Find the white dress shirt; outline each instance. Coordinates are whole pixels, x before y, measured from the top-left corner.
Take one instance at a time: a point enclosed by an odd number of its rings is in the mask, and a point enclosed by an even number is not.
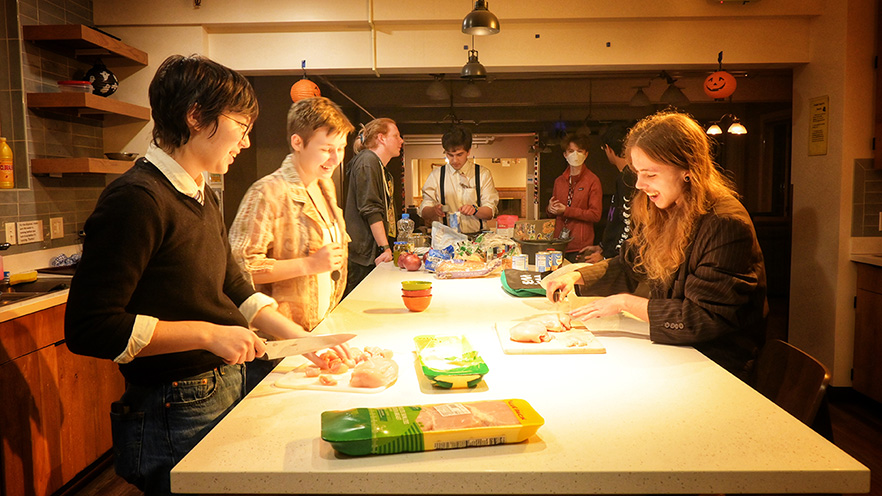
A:
[[[449,163],[442,166],[447,168],[445,175],[445,200],[444,204],[450,207],[448,215],[459,210],[463,205],[478,205],[474,174],[475,168],[473,161],[469,160],[458,172]],[[481,202],[479,207],[489,207],[492,212],[492,218],[496,216],[499,196],[494,184],[491,172],[486,167],[480,166]],[[437,167],[430,173],[422,189],[422,202],[419,210],[441,204],[440,191],[440,179],[441,167]],[[481,231],[480,220],[475,216],[460,215],[460,231],[464,233],[475,233]]]

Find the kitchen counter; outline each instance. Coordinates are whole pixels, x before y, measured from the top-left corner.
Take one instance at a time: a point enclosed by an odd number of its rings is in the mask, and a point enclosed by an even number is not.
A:
[[[759,493],[868,493],[870,477],[868,469],[691,347],[653,344],[648,340],[646,323],[622,317],[608,318],[610,330],[594,332],[608,353],[593,355],[504,355],[493,324],[552,312],[552,304],[543,298],[517,298],[504,293],[498,277],[466,280],[439,280],[424,272],[408,273],[383,263],[315,330],[322,333],[356,332],[351,346],[379,346],[393,350],[401,371],[397,382],[379,394],[282,389],[273,383],[304,359],[290,356],[215,427],[171,472],[172,490],[184,493],[424,494]],[[525,443],[486,447],[362,457],[339,456],[320,436],[320,412],[328,410],[482,400],[524,398],[545,418],[545,425]],[[490,367],[484,381],[472,390],[434,390],[417,371],[412,337],[422,334],[465,334]],[[400,298],[400,280],[421,279],[433,280],[433,301],[424,313],[407,312]]]
[[[882,267],[882,254],[854,254],[854,253],[850,255],[850,260],[854,262],[862,263]]]
[[[34,313],[66,302],[69,289],[63,289],[17,302],[8,304],[0,307],[0,322],[3,322]]]

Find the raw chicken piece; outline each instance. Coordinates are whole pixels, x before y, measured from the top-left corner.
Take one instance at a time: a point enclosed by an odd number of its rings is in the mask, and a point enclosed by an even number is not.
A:
[[[533,320],[544,325],[549,332],[562,332],[568,330],[571,326],[571,318],[566,314],[561,313],[561,314],[556,313],[554,314],[550,314],[544,315]],[[562,316],[566,315],[566,317]]]
[[[520,423],[517,417],[504,401],[486,401],[470,403],[453,403],[430,406],[422,409],[416,419],[423,432],[433,431],[508,425],[516,425]]]
[[[321,369],[315,365],[311,365],[305,368],[305,376],[308,377],[318,377],[321,373]]]
[[[353,387],[358,387],[373,388],[385,386],[395,381],[398,375],[398,366],[396,362],[380,355],[375,355],[360,363],[353,369],[349,385]]]
[[[337,385],[337,380],[332,377],[328,375],[323,374],[319,376],[319,380],[322,385],[332,386]]]
[[[589,331],[575,331],[575,330],[566,333],[555,338],[562,344],[568,347],[582,347],[587,346],[594,336]]]
[[[539,343],[551,340],[545,325],[536,321],[527,321],[518,324],[512,327],[509,332],[511,340],[519,342],[532,342]]]

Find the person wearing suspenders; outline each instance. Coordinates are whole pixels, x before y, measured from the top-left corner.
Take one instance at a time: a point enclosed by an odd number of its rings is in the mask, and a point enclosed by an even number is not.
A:
[[[467,128],[455,126],[442,136],[442,144],[447,164],[432,171],[426,181],[422,189],[421,217],[429,224],[436,220],[448,224],[448,214],[459,212],[459,231],[468,234],[476,234],[484,230],[485,222],[496,216],[499,197],[489,170],[475,163],[471,166],[466,166],[472,143],[472,134]]]

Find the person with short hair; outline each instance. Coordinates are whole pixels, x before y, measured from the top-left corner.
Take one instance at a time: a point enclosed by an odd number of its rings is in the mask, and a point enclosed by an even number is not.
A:
[[[581,294],[605,296],[571,311],[571,316],[582,320],[628,312],[649,323],[650,339],[656,343],[690,345],[744,381],[748,379],[757,351],[763,345],[767,310],[765,268],[762,254],[750,216],[740,202],[732,184],[713,164],[709,139],[701,125],[685,114],[667,111],[644,118],[628,134],[626,149],[637,178],[635,195],[632,201],[633,234],[616,257],[549,278],[546,290],[550,300],[558,289],[563,296],[578,286]],[[634,294],[640,282],[649,284],[649,298]]]
[[[250,146],[249,133],[258,113],[258,103],[250,83],[242,75],[203,56],[170,56],[160,65],[148,89],[154,127],[153,139],[144,157],[104,189],[85,224],[82,257],[70,285],[65,317],[65,340],[71,352],[116,361],[127,385],[122,398],[113,404],[111,415],[116,473],[148,494],[170,494],[170,471],[244,395],[245,375],[243,364],[265,354],[265,343],[249,327],[283,339],[309,335],[275,310],[272,298],[257,292],[246,281],[231,254],[217,199],[205,183],[203,173],[224,174],[241,151]],[[325,365],[314,353],[308,356],[316,364]]]
[[[287,128],[289,153],[283,160],[279,169],[255,182],[245,193],[230,229],[229,239],[233,255],[246,277],[261,292],[271,296],[278,302],[278,311],[308,332],[313,330],[341,300],[346,286],[348,238],[342,211],[337,205],[336,189],[332,177],[344,157],[348,134],[355,128],[334,102],[324,97],[300,99],[291,105],[287,118]],[[279,363],[279,359],[251,361],[247,365],[248,390],[252,388]]]
[[[581,250],[582,261],[590,263],[596,263],[606,258],[612,258],[618,254],[623,243],[631,234],[631,211],[630,203],[633,195],[636,178],[628,164],[628,160],[625,155],[624,143],[628,132],[628,127],[620,124],[614,124],[605,131],[602,137],[603,144],[601,148],[605,153],[610,164],[616,167],[619,173],[616,179],[614,192],[611,198],[605,227],[599,245],[587,246]]]
[[[394,194],[393,179],[386,166],[392,158],[400,155],[403,141],[395,121],[388,118],[379,118],[371,121],[359,132],[352,147],[356,154],[346,166],[347,192],[344,215],[350,239],[349,247],[348,280],[344,296],[349,294],[378,264],[393,261],[393,255],[389,244],[397,235],[397,217],[394,210]]]
[[[467,166],[472,145],[472,133],[464,127],[454,126],[442,136],[442,145],[447,164],[433,170],[426,179],[422,189],[422,201],[420,207],[420,215],[427,224],[437,221],[448,223],[449,214],[458,213],[460,231],[467,234],[478,234],[486,228],[484,222],[496,217],[499,198],[490,170],[475,163]]]
[[[555,218],[554,239],[571,239],[564,251],[565,258],[570,262],[574,262],[582,249],[593,244],[595,236],[594,224],[600,220],[602,212],[602,187],[599,179],[587,166],[586,162],[590,145],[590,137],[583,134],[569,134],[560,142],[568,166],[561,175],[555,179],[552,195],[547,206],[547,212]]]

